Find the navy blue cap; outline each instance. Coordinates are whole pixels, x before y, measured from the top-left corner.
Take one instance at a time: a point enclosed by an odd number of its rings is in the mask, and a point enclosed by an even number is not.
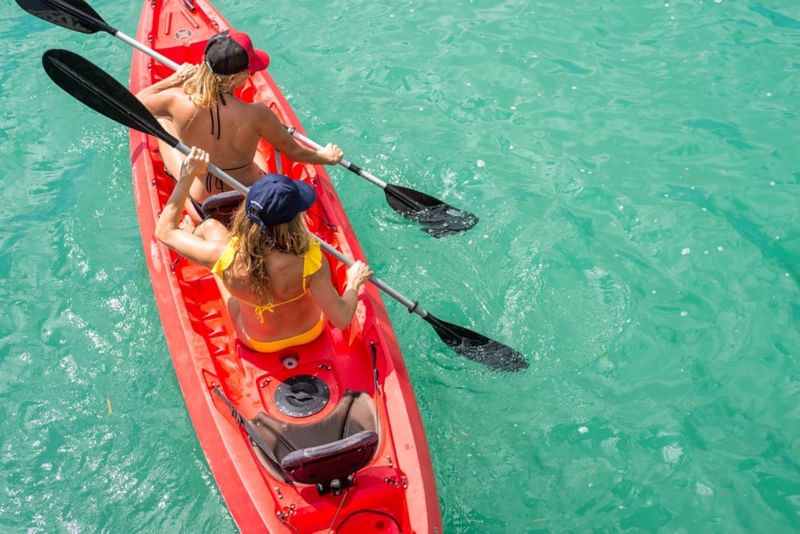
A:
[[[309,208],[314,202],[316,195],[312,187],[304,182],[292,180],[282,174],[267,174],[252,185],[246,197],[246,212],[249,219],[255,222],[262,228],[288,222],[294,218],[297,214]]]

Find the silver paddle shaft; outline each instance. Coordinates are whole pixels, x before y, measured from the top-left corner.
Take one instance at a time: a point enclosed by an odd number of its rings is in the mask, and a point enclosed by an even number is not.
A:
[[[369,172],[350,162],[342,158],[338,163],[341,166],[355,173],[383,189],[386,189],[387,183],[381,180]],[[312,148],[319,150],[323,147],[300,132],[294,127],[287,127],[288,132],[303,143]]]
[[[406,307],[410,311],[424,318],[429,314],[418,303],[406,297],[384,282],[373,275],[368,279],[373,284]],[[181,65],[121,32],[115,31],[114,36],[160,62],[173,70],[177,70]],[[208,169],[212,174],[218,177],[230,186],[246,195],[249,189],[216,165],[210,162]],[[312,233],[313,236],[327,252],[349,267],[353,264],[354,260],[344,255],[317,235]],[[293,134],[305,143],[318,149],[322,147],[295,130]],[[189,154],[191,148],[180,142],[174,148],[185,155]],[[385,189],[386,184],[370,174],[371,178],[364,176]],[[349,169],[351,165],[343,160],[339,163]],[[364,171],[362,173],[369,174]]]
[[[120,31],[115,31],[114,36],[133,47],[150,56],[171,69],[177,71],[180,65],[165,56],[146,46]],[[344,159],[342,159],[338,164],[347,169],[352,171],[381,188],[385,190],[387,183],[365,170]],[[304,144],[319,151],[323,146],[301,133],[294,127],[287,127],[288,132]]]
[[[115,31],[114,36],[115,37],[144,53],[152,57],[176,72],[180,66],[180,65],[161,54],[123,33],[119,31]]]

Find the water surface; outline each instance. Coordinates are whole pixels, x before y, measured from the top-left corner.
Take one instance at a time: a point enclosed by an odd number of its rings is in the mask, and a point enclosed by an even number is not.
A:
[[[480,225],[462,235],[435,241],[387,208],[380,192],[342,169],[330,171],[370,262],[379,276],[438,315],[510,344],[529,357],[531,368],[515,376],[492,373],[446,349],[427,324],[389,300],[387,305],[409,366],[430,442],[446,533],[589,532],[792,532],[800,529],[800,291],[800,122],[800,5],[791,1],[504,1],[416,2],[358,1],[253,3],[218,0],[221,11],[272,55],[272,71],[313,139],[341,143],[348,158],[389,181],[417,188],[480,215]],[[0,336],[0,530],[11,532],[235,532],[187,416],[165,344],[141,248],[131,192],[127,131],[75,103],[45,78],[38,59],[47,48],[62,47],[81,53],[125,81],[131,51],[105,34],[85,36],[45,24],[5,1],[0,7],[3,67],[0,73],[0,153],[4,166],[0,203],[0,298],[5,304]],[[139,2],[96,0],[91,3],[112,24],[134,35]]]

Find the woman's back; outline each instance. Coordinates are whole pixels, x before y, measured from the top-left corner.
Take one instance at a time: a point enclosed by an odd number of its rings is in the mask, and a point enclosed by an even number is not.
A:
[[[258,140],[263,139],[293,161],[320,164],[335,164],[342,159],[342,150],[330,143],[323,148],[312,150],[297,144],[272,111],[264,104],[243,102],[233,96],[235,89],[243,85],[251,74],[266,68],[269,63],[268,54],[254,49],[248,35],[232,30],[214,35],[207,43],[202,62],[198,65],[185,64],[174,74],[140,91],[137,95],[168,131],[186,145],[200,148],[210,155],[210,159],[244,185],[250,186],[264,174],[267,162],[257,152]],[[192,184],[189,197],[192,201],[186,208],[196,222],[205,218],[200,206],[210,195],[231,189],[219,180],[207,174]],[[161,140],[159,147],[166,168],[172,176],[178,176],[183,157]]]
[[[323,274],[318,272],[322,266],[314,270],[315,259],[274,251],[267,254],[265,258],[269,280],[269,285],[263,295],[258,295],[251,290],[252,275],[238,256],[221,278],[225,287],[238,302],[240,321],[240,325],[250,338],[267,341],[295,336],[307,331],[320,320],[321,310],[310,290],[311,278]],[[310,254],[319,254],[317,246]]]
[[[235,171],[247,168],[253,161],[259,139],[259,125],[264,105],[244,103],[231,95],[225,95],[217,102],[206,108],[196,105],[181,88],[174,88],[174,104],[171,117],[175,128],[174,134],[188,146],[196,146],[208,152],[211,160],[224,169]],[[253,180],[264,174],[253,164]]]

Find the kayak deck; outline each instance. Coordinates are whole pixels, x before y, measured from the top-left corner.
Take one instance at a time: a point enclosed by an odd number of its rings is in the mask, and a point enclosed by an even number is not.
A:
[[[349,327],[340,331],[328,323],[322,335],[310,343],[270,354],[257,353],[238,343],[212,273],[170,252],[153,237],[155,223],[175,184],[164,171],[156,140],[131,130],[131,155],[134,193],[143,242],[154,291],[174,367],[195,431],[216,481],[237,525],[244,532],[334,532],[343,533],[440,532],[441,526],[435,484],[423,427],[399,347],[377,289],[368,284],[360,298],[356,317]],[[301,433],[305,429],[320,428],[339,417],[338,407],[354,392],[361,392],[372,414],[379,439],[376,452],[367,465],[356,473],[353,487],[323,494],[312,484],[290,483],[251,442],[222,400],[212,392],[217,386],[247,421],[270,419],[278,427]],[[176,62],[200,62],[206,39],[231,25],[206,1],[161,0],[144,2],[136,38]],[[295,180],[304,180],[316,190],[318,199],[306,217],[311,230],[350,257],[363,259],[363,254],[330,180],[322,167],[289,161],[262,141],[258,148],[268,172],[281,171]],[[280,395],[296,377],[312,377],[326,386],[328,399],[318,412],[302,417],[286,415]],[[237,97],[267,104],[284,124],[300,128],[298,120],[267,72],[253,74]],[[141,52],[133,52],[130,87],[133,93],[172,73]],[[346,267],[328,255],[335,287],[343,287]],[[294,395],[289,402],[305,403],[304,395]]]

